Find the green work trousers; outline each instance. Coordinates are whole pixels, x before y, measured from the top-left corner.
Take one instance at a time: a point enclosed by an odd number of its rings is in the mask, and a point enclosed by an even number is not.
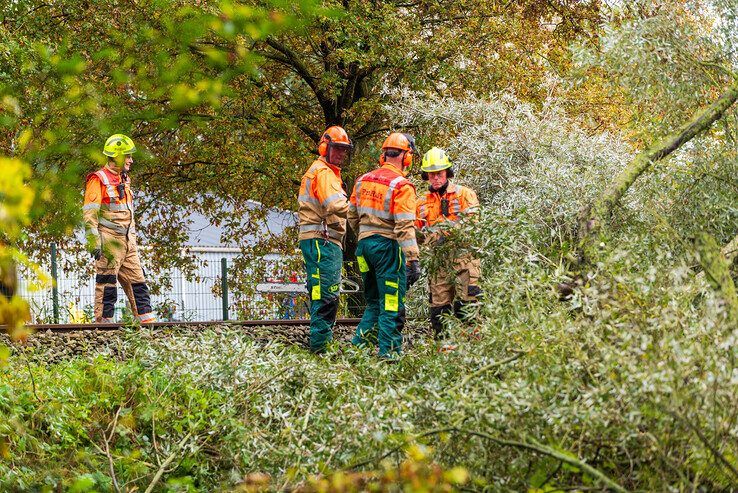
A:
[[[405,321],[405,309],[404,305],[406,288],[405,256],[397,241],[378,235],[373,235],[359,241],[356,252],[357,260],[363,281],[366,307],[352,342],[356,345],[361,346],[378,342],[380,357],[391,358],[400,356],[402,341],[402,332]]]
[[[304,260],[307,274],[307,286],[310,299],[310,314],[311,318],[310,329],[310,349],[314,352],[322,352],[333,337],[332,330],[335,323],[338,307],[338,300],[343,256],[341,248],[333,243],[320,239],[308,239],[299,241]]]

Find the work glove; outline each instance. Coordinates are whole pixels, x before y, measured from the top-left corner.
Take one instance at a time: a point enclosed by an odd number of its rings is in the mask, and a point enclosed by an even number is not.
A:
[[[419,280],[421,272],[420,265],[418,260],[411,260],[407,266],[406,275],[406,280],[407,288],[409,288],[415,283]]]
[[[102,254],[101,248],[94,248],[96,249],[92,250],[91,254],[94,259],[94,260],[98,260],[101,258]]]

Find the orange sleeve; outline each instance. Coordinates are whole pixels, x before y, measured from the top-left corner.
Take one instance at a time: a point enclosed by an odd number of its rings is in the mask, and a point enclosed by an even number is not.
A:
[[[468,214],[474,214],[478,212],[479,206],[479,201],[475,192],[471,188],[465,187],[464,189],[466,193],[465,193],[463,197],[464,199],[461,212]]]
[[[335,224],[341,224],[344,231],[349,206],[345,191],[343,190],[341,180],[329,170],[319,170],[314,180],[315,194],[323,209],[324,217],[326,224],[330,225]]]
[[[87,179],[82,211],[83,219],[85,226],[86,236],[88,240],[88,244],[92,244],[92,248],[100,248],[100,239],[98,229],[98,216],[102,200],[102,184],[99,178],[94,174],[90,174]]]
[[[408,183],[397,190],[393,198],[395,223],[394,232],[401,247],[405,254],[407,261],[418,260],[419,256],[419,251],[416,238],[415,222],[416,220],[416,194],[414,186]]]
[[[102,184],[99,178],[95,174],[91,174],[87,179],[83,205],[92,204],[92,203],[101,204],[102,202]]]

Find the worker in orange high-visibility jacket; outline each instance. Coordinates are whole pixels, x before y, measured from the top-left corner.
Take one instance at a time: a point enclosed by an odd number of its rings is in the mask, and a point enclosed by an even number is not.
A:
[[[402,333],[405,321],[405,291],[420,277],[419,254],[415,233],[416,191],[406,176],[417,152],[413,136],[403,133],[393,133],[383,142],[379,168],[361,176],[355,183],[349,206],[349,224],[354,231],[358,231],[357,262],[363,279],[366,308],[352,342],[360,347],[378,342],[380,357],[394,359],[401,353]]]
[[[332,339],[332,331],[337,313],[343,255],[343,242],[346,231],[348,201],[341,177],[341,168],[349,161],[353,146],[345,130],[339,126],[330,126],[323,134],[318,144],[319,158],[314,161],[302,177],[298,200],[299,242],[306,268],[308,293],[310,298],[310,350],[321,353]]]
[[[450,179],[454,176],[453,166],[443,149],[434,147],[424,155],[421,166],[421,175],[424,180],[429,182],[429,189],[418,200],[416,226],[424,236],[426,244],[433,246],[443,244],[448,233],[447,228],[457,226],[461,220],[477,212],[479,204],[476,194],[472,189],[452,183]],[[431,324],[437,339],[444,339],[448,335],[442,322],[442,315],[452,312],[462,320],[469,320],[466,305],[477,300],[481,293],[478,283],[482,264],[467,251],[454,259],[449,259],[448,265],[429,277]],[[452,345],[443,345],[441,349],[452,349]]]
[[[156,321],[151,305],[150,295],[138,254],[134,215],[133,196],[131,190],[129,173],[133,160],[131,155],[136,151],[133,141],[124,134],[114,134],[106,141],[103,152],[108,158],[107,166],[87,176],[83,210],[88,245],[96,262],[95,318],[96,322],[112,322],[117,298],[117,281],[123,287],[134,315],[142,324]]]

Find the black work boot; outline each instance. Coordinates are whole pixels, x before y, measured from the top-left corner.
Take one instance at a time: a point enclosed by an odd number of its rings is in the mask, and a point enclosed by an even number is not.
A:
[[[454,302],[453,308],[454,316],[458,319],[462,321],[466,321],[466,314],[464,310],[466,303],[460,300]]]
[[[446,328],[445,328],[441,318],[443,314],[450,313],[454,310],[450,304],[436,307],[430,307],[431,322],[431,326],[434,332],[434,339],[439,340],[446,338],[448,334]]]

